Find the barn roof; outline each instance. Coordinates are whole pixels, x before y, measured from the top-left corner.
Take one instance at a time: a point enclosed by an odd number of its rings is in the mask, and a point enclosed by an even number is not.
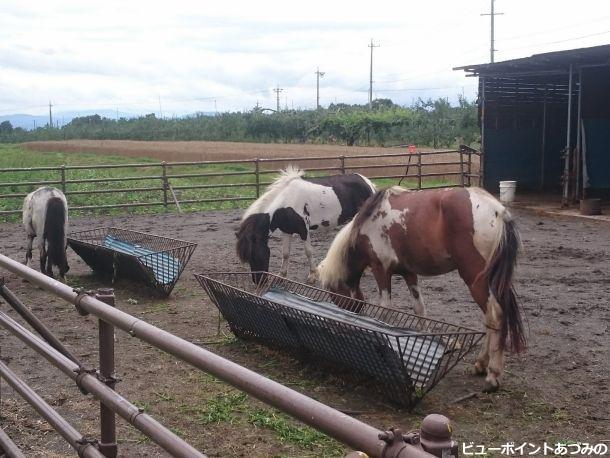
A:
[[[469,65],[454,68],[454,70],[463,70],[471,76],[514,77],[530,75],[535,76],[567,74],[570,64],[577,68],[600,66],[610,66],[610,44],[592,47],[537,54],[528,57],[492,63]]]

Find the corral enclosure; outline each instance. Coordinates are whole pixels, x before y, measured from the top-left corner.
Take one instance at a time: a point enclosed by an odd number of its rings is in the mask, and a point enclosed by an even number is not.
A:
[[[307,170],[310,176],[347,173],[362,173],[375,180],[379,186],[395,184],[400,180],[405,187],[417,188],[479,183],[479,152],[466,147],[451,150],[421,151],[413,145],[391,148],[368,148],[332,146],[203,142],[179,142],[71,141],[67,142],[41,142],[26,144],[26,148],[55,152],[50,154],[36,154],[33,161],[22,148],[10,149],[0,161],[0,214],[17,214],[26,193],[41,185],[51,185],[60,188],[69,198],[72,209],[97,210],[132,207],[138,208],[157,207],[194,210],[243,207],[249,201],[260,195],[265,185],[269,184],[278,170],[292,164]],[[140,157],[132,161],[123,153]]]
[[[197,242],[198,247],[170,299],[161,299],[154,293],[124,279],[115,284],[118,308],[205,347],[380,428],[397,425],[407,430],[416,427],[426,413],[437,412],[449,416],[455,423],[454,437],[463,442],[497,447],[509,441],[538,444],[565,441],[597,442],[606,438],[610,422],[605,407],[610,403],[607,375],[609,370],[610,226],[603,222],[553,217],[516,209],[512,211],[523,234],[524,250],[517,274],[516,287],[524,306],[530,347],[525,354],[508,356],[503,388],[496,394],[482,394],[483,380],[468,373],[474,360],[473,354],[449,373],[412,413],[388,403],[377,386],[357,377],[345,378],[315,362],[302,362],[252,342],[235,340],[222,322],[218,333],[217,311],[192,276],[194,272],[243,269],[234,252],[234,231],[242,214],[240,210],[195,212],[187,214],[132,215],[71,218],[72,231],[112,225]],[[210,456],[342,456],[345,448],[231,388],[122,333],[116,333],[117,372],[122,381],[116,389]],[[72,383],[58,377],[56,371],[2,330],[0,334],[1,358],[84,433],[97,434],[97,403],[80,395]],[[11,276],[5,275],[9,287],[42,318],[79,357],[96,366],[97,341],[95,320],[78,316],[73,307]],[[31,456],[72,456],[65,444],[3,383],[0,424]],[[421,280],[430,316],[482,330],[481,314],[457,274]],[[119,421],[119,449],[122,456],[166,456],[134,429]],[[24,256],[26,240],[22,227],[16,223],[0,224],[0,251],[18,261]],[[69,251],[69,285],[91,289],[109,285],[111,279],[94,275],[74,253]],[[289,276],[302,282],[308,273],[301,245],[295,242]],[[401,281],[394,284],[394,308],[411,307],[412,299]],[[318,261],[328,248],[334,232],[318,234],[312,243]],[[272,237],[272,272],[280,269],[280,238]],[[364,291],[370,299],[376,298],[372,278],[367,275]],[[474,391],[478,396],[458,403],[452,401]]]

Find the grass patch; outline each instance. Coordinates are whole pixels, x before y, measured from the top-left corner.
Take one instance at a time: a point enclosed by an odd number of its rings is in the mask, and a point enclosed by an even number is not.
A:
[[[72,214],[92,213],[113,215],[128,212],[134,214],[172,212],[177,210],[170,192],[164,193],[163,188],[161,161],[153,158],[84,153],[42,152],[29,151],[18,145],[0,144],[0,168],[17,168],[79,166],[143,164],[143,167],[132,167],[65,170],[63,175],[65,179],[64,187]],[[254,166],[247,164],[220,164],[216,165],[175,166],[166,168],[169,182],[176,192],[179,201],[210,199],[220,199],[214,202],[180,203],[184,211],[197,211],[246,208],[256,196]],[[0,189],[0,211],[21,210],[24,196],[41,185],[24,183],[43,182],[62,189],[62,174],[60,170],[26,170],[4,172]],[[424,179],[423,187],[448,185],[451,181],[431,178]],[[105,205],[150,203],[155,205],[125,208],[104,208]],[[379,179],[374,182],[379,187],[396,185],[399,179]],[[416,178],[402,181],[404,187],[415,188],[418,184]],[[260,177],[261,183],[273,181],[275,174],[265,174]],[[3,216],[8,220],[17,221],[20,214]],[[190,186],[222,186],[209,188],[183,189]],[[83,183],[73,183],[81,180],[103,180]],[[75,207],[94,207],[87,210],[74,210]],[[191,176],[200,174],[216,174],[208,177]],[[246,198],[251,200],[231,201],[236,197]],[[167,206],[162,205],[166,196]],[[227,175],[232,173],[245,173],[238,175]],[[260,186],[260,192],[264,191],[264,185]]]
[[[218,394],[216,397],[207,401],[205,407],[197,410],[196,419],[203,425],[223,423],[234,424],[238,419],[237,413],[244,411],[246,405],[247,395],[244,393],[231,391]]]
[[[316,456],[343,456],[345,452],[343,446],[334,440],[322,433],[310,427],[306,426],[297,425],[286,415],[261,408],[256,408],[248,414],[248,422],[253,425],[270,430],[275,432],[280,442],[293,444],[316,452]]]

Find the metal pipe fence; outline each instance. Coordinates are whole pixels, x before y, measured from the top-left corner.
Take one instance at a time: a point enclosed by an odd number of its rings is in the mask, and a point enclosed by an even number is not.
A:
[[[433,187],[480,185],[481,176],[480,169],[481,153],[466,146],[461,146],[457,149],[427,152],[422,151],[357,155],[270,158],[261,158],[215,161],[194,161],[91,165],[70,165],[35,167],[0,168],[0,216],[15,215],[21,213],[22,199],[36,187],[47,185],[58,186],[69,198],[71,211],[162,206],[167,209],[174,203],[179,210],[181,204],[237,203],[256,199],[270,182],[262,180],[263,176],[277,173],[278,169],[290,164],[300,165],[311,175],[356,172],[361,173],[374,180],[407,179],[409,187],[417,189]],[[79,173],[89,173],[88,177],[78,177]],[[118,170],[128,171],[128,175],[121,175]],[[112,196],[111,200],[101,201],[105,196]],[[40,180],[33,180],[34,175],[40,176]],[[445,155],[439,161],[435,158]],[[230,177],[233,181],[225,182]]]
[[[266,403],[323,432],[354,449],[361,451],[372,457],[427,458],[433,456],[409,442],[399,429],[384,432],[235,363],[117,309],[86,292],[77,291],[5,256],[0,254],[0,267],[75,305],[80,314],[92,314],[102,322],[120,329],[132,336],[168,353]],[[81,367],[15,321],[5,313],[0,311],[0,325],[55,365],[84,391],[91,393],[111,411],[118,414],[174,456],[205,456],[194,449],[121,396],[105,383],[105,378]]]

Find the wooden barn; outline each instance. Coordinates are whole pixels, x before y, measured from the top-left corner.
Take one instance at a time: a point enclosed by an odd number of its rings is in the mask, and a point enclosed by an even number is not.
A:
[[[494,63],[471,65],[455,68],[464,71],[470,76],[479,78],[479,121],[482,139],[484,187],[497,193],[499,180],[517,180],[519,189],[552,191],[561,196],[564,205],[584,197],[608,196],[610,189],[610,45],[599,46],[533,55],[529,57]]]

